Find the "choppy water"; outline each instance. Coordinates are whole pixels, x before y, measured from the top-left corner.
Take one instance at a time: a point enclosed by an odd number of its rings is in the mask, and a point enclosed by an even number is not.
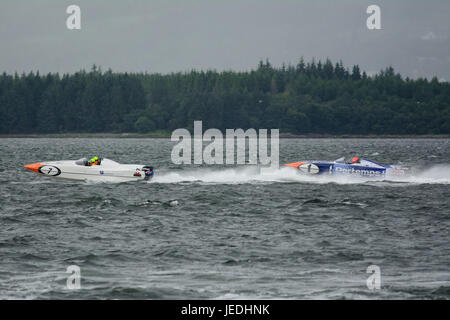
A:
[[[411,165],[416,169],[413,176],[393,181],[301,177],[288,168],[261,175],[255,167],[211,167],[177,166],[170,162],[171,141],[163,139],[1,139],[0,147],[0,298],[88,298],[214,299],[219,298],[257,299],[264,298],[373,299],[450,298],[450,140],[281,139],[280,163],[309,159],[331,159],[358,154],[382,163]],[[154,180],[149,183],[95,184],[58,180],[37,175],[24,169],[23,164],[46,160],[73,159],[98,154],[120,162],[151,164],[158,170]],[[370,291],[366,286],[367,266],[377,264],[381,271],[381,290]],[[81,269],[81,290],[67,290],[66,267],[77,264]]]

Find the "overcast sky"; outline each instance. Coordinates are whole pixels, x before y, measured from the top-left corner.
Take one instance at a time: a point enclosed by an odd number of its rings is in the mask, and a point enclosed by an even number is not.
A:
[[[257,66],[259,60],[268,58],[274,65],[279,66],[284,62],[296,64],[302,55],[308,62],[311,58],[322,59],[330,58],[334,62],[341,60],[347,66],[358,64],[371,74],[390,65],[403,75],[415,78],[436,76],[440,79],[450,80],[450,0],[431,0],[427,1],[401,0],[380,1],[376,0],[227,0],[61,0],[0,0],[0,72],[26,72],[31,71],[67,73],[89,68],[94,64],[117,71],[166,73],[193,69],[248,70]],[[81,30],[68,30],[66,26],[66,9],[71,3],[81,7]],[[381,7],[381,30],[369,30],[366,26],[367,15],[366,10],[371,3]]]

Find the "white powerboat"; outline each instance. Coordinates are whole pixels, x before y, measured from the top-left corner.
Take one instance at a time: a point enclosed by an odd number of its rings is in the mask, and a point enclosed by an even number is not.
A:
[[[122,182],[131,181],[150,180],[154,175],[153,167],[144,165],[132,164],[121,164],[109,159],[99,159],[98,164],[90,165],[89,161],[85,158],[78,160],[69,160],[42,162],[25,165],[24,167],[29,170],[42,174],[46,176],[66,179],[87,181],[110,182]]]

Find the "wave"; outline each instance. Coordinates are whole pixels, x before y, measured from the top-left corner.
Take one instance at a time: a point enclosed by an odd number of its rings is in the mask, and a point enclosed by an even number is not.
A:
[[[255,184],[280,183],[306,183],[325,184],[329,183],[344,184],[367,184],[384,185],[387,183],[393,185],[428,184],[450,184],[450,165],[435,165],[426,169],[412,168],[412,174],[400,176],[373,178],[342,175],[338,176],[322,175],[319,176],[299,174],[295,169],[284,167],[277,169],[263,171],[259,168],[255,166],[248,167],[226,168],[217,169],[207,168],[200,168],[176,171],[159,171],[149,183],[173,184],[180,183],[221,184],[246,184],[251,183]]]

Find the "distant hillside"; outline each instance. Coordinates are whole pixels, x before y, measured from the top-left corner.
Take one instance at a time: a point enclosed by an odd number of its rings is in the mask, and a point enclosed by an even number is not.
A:
[[[194,120],[203,120],[203,128],[279,128],[281,133],[309,134],[450,134],[450,83],[440,83],[435,77],[430,81],[423,79],[414,80],[404,79],[390,67],[370,78],[355,65],[351,70],[345,68],[341,62],[334,64],[330,61],[305,63],[302,59],[297,65],[274,68],[268,61],[259,63],[257,69],[247,72],[192,71],[187,73],[162,74],[138,74],[103,72],[94,66],[90,72],[83,71],[69,75],[31,73],[20,75],[10,75],[3,73],[0,77],[0,134],[32,133],[60,133],[147,132],[159,130],[173,130],[177,128],[192,128]]]

